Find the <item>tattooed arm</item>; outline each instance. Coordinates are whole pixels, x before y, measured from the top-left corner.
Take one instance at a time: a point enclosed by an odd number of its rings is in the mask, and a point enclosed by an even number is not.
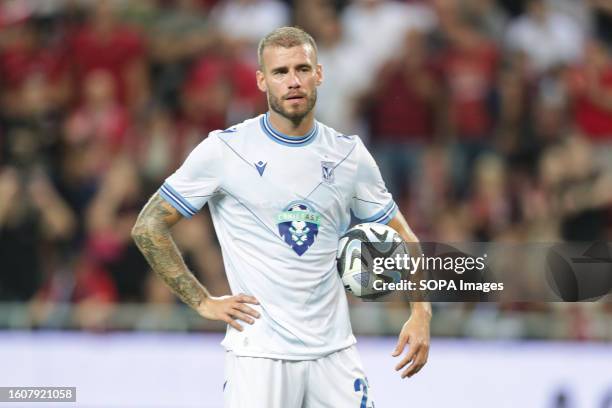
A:
[[[156,192],[142,210],[132,230],[132,236],[136,244],[153,270],[181,300],[198,312],[203,317],[215,320],[222,320],[238,330],[243,330],[236,320],[237,318],[251,324],[255,323],[252,317],[258,318],[260,314],[245,303],[258,304],[257,300],[253,297],[242,294],[231,296],[213,297],[188,269],[171,235],[170,228],[182,219],[182,215]]]

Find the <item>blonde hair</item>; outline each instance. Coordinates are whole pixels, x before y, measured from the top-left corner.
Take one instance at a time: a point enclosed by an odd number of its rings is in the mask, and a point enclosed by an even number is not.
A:
[[[296,27],[281,27],[268,34],[259,42],[258,49],[258,61],[260,68],[263,67],[263,52],[266,47],[276,46],[277,47],[290,48],[306,44],[311,46],[317,56],[317,46],[312,36],[300,28]]]

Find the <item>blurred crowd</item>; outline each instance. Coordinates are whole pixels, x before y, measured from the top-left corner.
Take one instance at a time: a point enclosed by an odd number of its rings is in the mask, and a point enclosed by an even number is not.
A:
[[[172,296],[151,272],[131,241],[130,230],[142,205],[206,134],[266,111],[267,105],[255,82],[256,47],[260,38],[278,26],[296,24],[311,33],[317,41],[325,80],[319,91],[317,119],[346,134],[358,134],[367,142],[398,204],[421,240],[523,242],[612,240],[612,2],[605,0],[285,0],[47,0],[4,0],[0,5],[0,301],[29,301],[41,327],[51,321],[54,311],[45,305],[72,301],[81,307],[84,326],[95,326],[104,320],[103,305],[125,302],[173,303]],[[229,292],[218,246],[207,209],[197,216],[176,226],[174,235],[192,270],[216,296]]]

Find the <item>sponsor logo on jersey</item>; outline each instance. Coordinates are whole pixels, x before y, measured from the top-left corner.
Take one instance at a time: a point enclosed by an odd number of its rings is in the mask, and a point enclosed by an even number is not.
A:
[[[284,241],[300,256],[306,252],[314,242],[319,230],[321,219],[321,215],[315,211],[309,203],[299,202],[293,202],[287,206],[285,210],[278,215],[276,220],[279,232]]]

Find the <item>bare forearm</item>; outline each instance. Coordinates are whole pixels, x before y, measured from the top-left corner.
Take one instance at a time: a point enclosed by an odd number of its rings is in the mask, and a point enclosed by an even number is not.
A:
[[[211,296],[188,269],[171,235],[169,225],[163,220],[171,215],[165,207],[169,205],[156,193],[143,209],[132,231],[132,236],[136,244],[155,273],[160,276],[176,295],[189,306],[195,309],[206,299]]]
[[[402,214],[399,211],[396,216],[389,222],[389,226],[396,230],[407,244],[410,250],[418,253],[422,252],[418,239],[410,227]],[[431,304],[423,299],[421,300],[423,294],[420,292],[416,292],[416,295],[412,296],[414,300],[410,302],[412,314],[418,314],[428,319],[431,319],[432,310],[431,309]],[[422,270],[418,270],[409,278],[414,281],[417,281],[425,278]]]

